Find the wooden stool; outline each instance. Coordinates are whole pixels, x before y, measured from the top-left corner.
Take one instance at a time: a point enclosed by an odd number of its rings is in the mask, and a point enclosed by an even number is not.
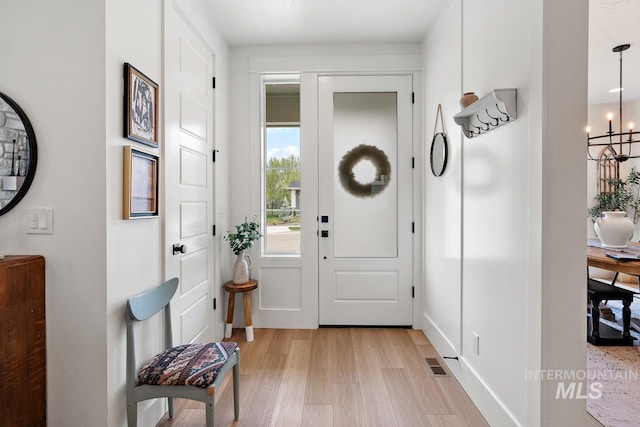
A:
[[[258,287],[258,282],[251,278],[246,284],[235,284],[231,281],[224,284],[225,290],[229,292],[228,308],[225,333],[225,338],[230,338],[232,334],[233,319],[236,293],[241,292],[243,293],[244,310],[246,329],[246,336],[248,343],[254,340],[251,312],[251,291]]]

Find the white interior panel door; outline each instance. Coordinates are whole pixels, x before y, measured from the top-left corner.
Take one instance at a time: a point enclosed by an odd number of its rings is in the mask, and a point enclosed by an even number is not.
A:
[[[164,142],[165,178],[165,271],[167,278],[176,277],[180,278],[180,286],[172,303],[174,343],[186,343],[212,341],[214,337],[212,304],[213,294],[213,238],[212,234],[213,202],[213,181],[211,156],[213,147],[213,110],[214,102],[211,81],[214,71],[213,57],[199,39],[170,6],[166,6],[164,40],[164,62],[165,138]]]
[[[412,76],[324,76],[319,78],[319,325],[412,325]]]

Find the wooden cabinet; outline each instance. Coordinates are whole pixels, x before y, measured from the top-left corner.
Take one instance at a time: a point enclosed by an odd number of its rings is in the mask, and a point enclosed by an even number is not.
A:
[[[46,334],[45,311],[45,262],[42,256],[6,256],[4,260],[0,260],[0,426],[46,426]]]

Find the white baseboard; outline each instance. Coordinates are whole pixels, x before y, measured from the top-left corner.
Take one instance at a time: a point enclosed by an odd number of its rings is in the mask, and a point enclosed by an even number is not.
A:
[[[165,398],[154,399],[154,400],[139,402],[138,405],[138,427],[155,427],[167,411],[167,399]]]
[[[492,426],[524,426],[513,415],[498,397],[477,374],[471,365],[469,365],[465,358],[458,354],[452,341],[442,333],[441,329],[437,326],[427,314],[424,314],[424,325],[423,332],[440,356],[457,356],[459,360],[447,359],[443,359],[449,370],[455,377],[489,424]]]

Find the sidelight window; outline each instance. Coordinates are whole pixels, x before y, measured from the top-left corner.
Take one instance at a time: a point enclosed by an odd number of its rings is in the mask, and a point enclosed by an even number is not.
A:
[[[262,205],[263,255],[290,256],[300,256],[300,217],[301,213],[300,196],[301,192],[300,145],[300,89],[299,76],[264,76],[263,81],[263,105],[262,148]]]

